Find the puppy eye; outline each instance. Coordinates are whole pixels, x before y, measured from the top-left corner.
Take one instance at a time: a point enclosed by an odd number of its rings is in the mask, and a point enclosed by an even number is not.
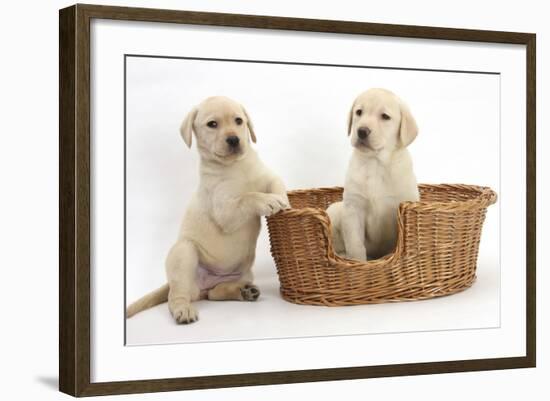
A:
[[[358,116],[361,116],[362,115],[362,111],[363,110],[360,109],[356,110],[355,114]]]
[[[388,114],[384,113],[382,113],[381,116],[383,120],[390,120],[391,118]]]
[[[212,120],[207,123],[207,126],[211,128],[217,128],[218,125],[216,121]]]
[[[241,125],[243,122],[242,118],[238,117],[235,119],[235,121],[237,125]]]

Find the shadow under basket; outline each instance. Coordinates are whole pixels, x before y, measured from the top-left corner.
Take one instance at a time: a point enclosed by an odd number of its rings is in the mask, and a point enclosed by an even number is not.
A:
[[[280,291],[285,300],[299,304],[337,306],[418,300],[453,294],[471,286],[474,282],[480,238],[487,207],[496,202],[497,196],[490,188],[466,185],[432,185],[420,184],[419,188],[421,197],[420,202],[402,202],[398,210],[398,237],[394,252],[378,259],[366,262],[341,257],[334,253],[331,236],[331,223],[325,211],[330,204],[342,200],[342,187],[292,191],[288,193],[291,208],[267,218],[272,255],[276,264],[280,282]]]

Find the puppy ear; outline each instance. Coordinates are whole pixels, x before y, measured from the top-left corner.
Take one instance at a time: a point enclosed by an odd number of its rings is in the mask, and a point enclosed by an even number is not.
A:
[[[348,136],[351,134],[351,130],[353,121],[353,111],[355,103],[356,102],[354,102],[351,107],[348,114],[347,127],[347,134]]]
[[[253,124],[245,108],[241,105],[241,107],[246,118],[247,122],[247,126],[250,133],[250,135],[252,142],[256,143],[256,136],[254,130]]]
[[[401,116],[400,131],[400,139],[403,147],[407,146],[414,141],[418,133],[418,127],[416,122],[408,106],[404,102],[400,101]]]
[[[180,127],[180,133],[184,141],[190,149],[192,142],[193,124],[198,112],[198,108],[194,107],[187,115],[183,121]]]

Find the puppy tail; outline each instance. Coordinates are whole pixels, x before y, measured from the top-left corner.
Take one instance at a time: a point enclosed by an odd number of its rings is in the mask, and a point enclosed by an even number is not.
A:
[[[126,312],[126,317],[129,318],[133,316],[137,313],[167,301],[168,300],[169,286],[168,284],[164,284],[164,285],[148,294],[144,296],[127,307]]]

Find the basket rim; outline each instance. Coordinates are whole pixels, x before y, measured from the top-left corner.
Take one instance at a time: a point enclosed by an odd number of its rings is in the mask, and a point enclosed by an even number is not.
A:
[[[459,201],[407,201],[401,202],[399,208],[406,208],[423,210],[432,209],[438,209],[438,211],[450,211],[455,212],[461,210],[480,208],[485,208],[492,204],[496,203],[498,196],[490,187],[462,184],[424,184],[418,184],[419,189],[429,190],[430,189],[471,191],[479,193],[478,195],[470,199]],[[337,186],[333,187],[324,187],[308,189],[299,189],[288,191],[289,195],[302,193],[341,190],[343,191],[343,187]],[[319,210],[321,209],[310,207],[304,208],[292,208],[283,210],[279,212],[284,214],[288,213],[292,214],[297,211],[314,210]]]
[[[341,257],[334,250],[332,242],[332,228],[330,218],[324,209],[310,207],[285,209],[267,219],[289,216],[296,217],[305,216],[312,217],[318,220],[322,227],[322,233],[327,243],[326,256],[330,263],[340,268],[359,268],[366,269],[377,268],[399,262],[405,242],[404,217],[406,210],[448,212],[455,213],[461,211],[481,209],[495,203],[497,199],[497,193],[488,187],[463,184],[419,184],[419,189],[431,189],[473,191],[479,193],[476,197],[462,201],[436,202],[426,201],[407,201],[400,203],[397,213],[398,234],[395,248],[392,252],[378,259],[363,261]],[[343,190],[343,187],[323,187],[310,189],[300,189],[288,191],[288,194],[297,194],[315,191],[321,192],[326,191]]]

